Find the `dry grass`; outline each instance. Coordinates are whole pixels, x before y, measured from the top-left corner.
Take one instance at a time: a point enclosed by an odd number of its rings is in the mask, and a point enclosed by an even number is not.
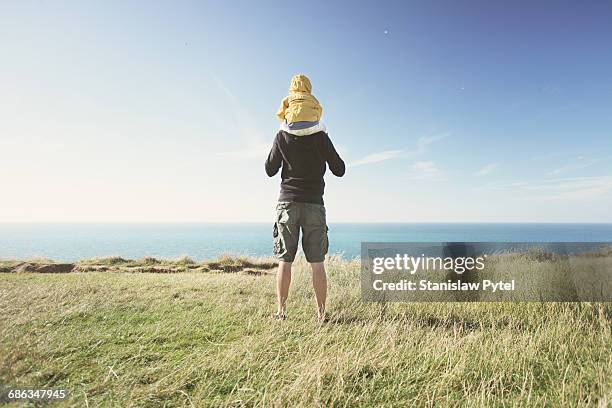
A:
[[[103,272],[56,274],[25,273],[0,275],[0,381],[10,385],[67,388],[71,397],[57,406],[185,407],[194,406],[597,406],[606,406],[612,399],[612,313],[610,304],[517,303],[481,303],[381,304],[361,302],[359,287],[359,262],[332,258],[328,261],[330,322],[317,325],[309,271],[302,259],[296,263],[287,321],[280,322],[269,319],[275,303],[273,274],[251,275],[244,271],[267,262],[226,257],[203,264],[185,264],[183,273],[163,274],[137,273],[108,273],[122,268],[171,265],[176,263],[164,261],[130,261],[98,266],[114,266]],[[243,273],[207,273],[203,269],[231,271],[240,264]]]

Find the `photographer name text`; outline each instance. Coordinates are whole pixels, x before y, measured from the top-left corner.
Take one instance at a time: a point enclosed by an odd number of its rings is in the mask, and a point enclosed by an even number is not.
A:
[[[479,282],[463,282],[460,280],[455,281],[439,282],[423,279],[416,281],[403,279],[397,282],[385,282],[381,280],[375,280],[372,282],[374,290],[379,291],[482,291],[488,291],[492,292],[505,291],[515,291],[515,281],[513,280],[507,282],[501,281],[493,281],[485,279]]]

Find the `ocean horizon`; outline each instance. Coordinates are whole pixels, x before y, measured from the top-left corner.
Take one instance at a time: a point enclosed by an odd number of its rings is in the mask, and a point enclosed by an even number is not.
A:
[[[41,258],[59,261],[75,261],[88,258],[115,256],[134,259],[146,256],[171,259],[186,255],[198,261],[213,258],[225,254],[265,257],[272,255],[272,223],[256,223],[0,223],[0,259],[28,259]],[[347,258],[360,257],[361,242],[593,242],[612,242],[612,223],[329,223],[330,254],[338,253]]]

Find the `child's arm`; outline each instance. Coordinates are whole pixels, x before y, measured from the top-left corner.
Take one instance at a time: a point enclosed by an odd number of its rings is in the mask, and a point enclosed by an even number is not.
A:
[[[274,140],[273,145],[267,159],[265,163],[265,167],[266,173],[269,177],[276,175],[280,168],[282,163],[282,156],[280,152],[277,147],[277,140],[278,134]]]
[[[289,99],[285,98],[281,101],[281,104],[276,114],[280,121],[285,121],[285,112],[288,107],[288,100]]]

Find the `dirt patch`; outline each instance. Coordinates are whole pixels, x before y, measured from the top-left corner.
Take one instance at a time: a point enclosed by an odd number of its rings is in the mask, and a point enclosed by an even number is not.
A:
[[[45,273],[70,273],[75,269],[75,265],[71,263],[59,263],[47,264],[25,263],[21,263],[13,267],[13,272],[20,273],[26,272]]]
[[[214,261],[205,262],[204,266],[213,272],[234,273],[242,273],[252,275],[261,275],[278,266],[278,262],[258,262],[243,258],[222,257]]]
[[[185,272],[188,268],[183,267],[159,266],[147,266],[143,267],[135,267],[125,268],[120,271],[126,272],[137,273],[159,273],[164,274]]]
[[[101,265],[91,265],[83,264],[81,265],[76,265],[74,269],[72,270],[75,272],[105,272],[112,268],[107,267],[109,266]]]
[[[250,268],[247,268],[242,271],[243,274],[255,276],[260,276],[265,273],[267,273],[263,270]]]
[[[10,266],[0,266],[0,273],[10,273],[14,272],[14,267]]]

